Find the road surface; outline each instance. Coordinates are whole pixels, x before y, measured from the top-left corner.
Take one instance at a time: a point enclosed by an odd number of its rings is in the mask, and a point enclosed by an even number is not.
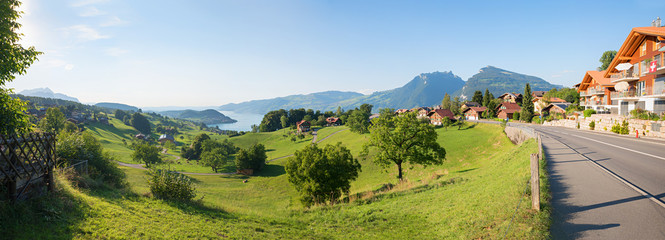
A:
[[[665,239],[665,144],[653,141],[633,139],[626,137],[558,127],[546,127],[538,125],[526,125],[542,133],[543,149],[547,158],[550,177],[550,186],[552,194],[553,220],[551,232],[554,239]]]

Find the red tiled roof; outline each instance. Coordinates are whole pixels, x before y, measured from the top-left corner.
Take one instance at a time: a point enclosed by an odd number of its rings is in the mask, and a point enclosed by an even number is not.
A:
[[[499,104],[499,109],[501,106],[505,106],[506,109],[516,109],[520,110],[521,108],[517,103],[507,102],[503,102],[503,104],[502,102],[500,106]]]
[[[487,110],[487,107],[471,107],[466,109],[465,108],[464,113],[465,113],[472,110],[479,113],[483,112]]]
[[[428,116],[430,116],[434,114],[437,114],[443,118],[443,117],[447,117],[453,120],[455,119],[454,116],[454,115],[450,110],[446,109],[434,109],[436,110],[432,110],[429,114],[428,112]]]
[[[513,113],[521,111],[521,109],[501,109],[497,112],[501,112],[502,111],[508,113]]]

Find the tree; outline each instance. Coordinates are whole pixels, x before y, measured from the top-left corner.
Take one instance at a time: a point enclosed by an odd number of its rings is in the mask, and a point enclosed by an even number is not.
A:
[[[617,53],[617,51],[611,50],[610,51],[606,51],[604,52],[599,60],[600,63],[601,61],[601,66],[598,68],[600,72],[601,71],[606,70],[609,66],[612,61],[615,57]]]
[[[449,94],[446,93],[444,96],[444,97],[442,101],[442,109],[451,109],[452,105],[451,100]]]
[[[115,118],[121,120],[121,121],[125,119],[125,117],[129,116],[130,115],[125,112],[119,109],[117,109],[114,114]]]
[[[201,155],[201,162],[206,166],[207,166],[211,167],[214,172],[218,172],[216,171],[222,166],[226,164],[229,158],[229,154],[222,148],[214,148],[207,151],[204,151]]]
[[[256,144],[247,149],[241,149],[239,150],[235,161],[237,169],[252,169],[255,171],[260,171],[265,165],[267,157],[264,144]]]
[[[459,115],[461,114],[460,107],[461,109],[461,105],[460,98],[459,97],[455,97],[452,103],[451,107],[451,111],[452,111],[454,115]]]
[[[484,107],[488,107],[487,106],[494,97],[494,96],[490,96],[490,94],[491,94],[489,89],[485,88],[485,96],[483,96],[483,103],[482,103]],[[489,97],[493,97],[491,98]]]
[[[73,123],[69,121],[66,121],[64,125],[64,131],[70,132],[71,133],[78,132],[79,130],[77,126]]]
[[[188,159],[200,159],[201,154],[203,150],[203,142],[210,139],[210,138],[207,134],[203,133],[201,133],[195,137],[191,145],[190,146],[191,151]]]
[[[353,132],[361,134],[368,133],[369,131],[368,129],[370,125],[369,120],[369,118],[370,114],[360,110],[354,110],[348,118],[346,124],[350,129]]]
[[[21,26],[17,21],[22,12],[15,10],[22,4],[17,0],[9,0],[0,2],[0,124],[0,134],[12,134],[20,132],[26,132],[30,129],[30,124],[28,115],[24,113],[26,109],[26,103],[17,98],[12,98],[13,90],[5,88],[5,85],[15,79],[16,75],[23,75],[32,63],[37,60],[37,56],[41,54],[32,47],[24,48],[19,42],[23,34],[18,32]]]
[[[47,109],[45,116],[40,122],[40,128],[44,131],[53,132],[57,133],[61,131],[60,130],[64,128],[66,120],[64,115],[60,110],[60,109],[56,107],[52,107]]]
[[[131,124],[135,129],[144,134],[150,134],[151,132],[150,122],[149,122],[141,113],[137,112],[133,114],[132,115],[131,120]]]
[[[453,123],[451,119],[447,117],[444,117],[442,120],[442,126],[445,127],[446,131],[448,127]]]
[[[477,90],[474,93],[473,98],[472,96],[472,101],[477,103],[482,104],[483,100],[483,95],[481,91]]]
[[[283,129],[288,127],[289,125],[287,116],[284,115],[280,117],[280,122]]]
[[[527,83],[525,87],[524,94],[523,94],[521,110],[520,116],[520,120],[527,122],[531,122],[533,116],[534,110],[534,105],[532,101],[531,89],[529,84]]]
[[[160,148],[151,145],[146,143],[142,143],[134,146],[134,151],[131,155],[132,159],[136,161],[144,162],[148,168],[153,164],[160,163],[162,160],[159,154]]]
[[[300,199],[303,204],[308,207],[314,204],[324,204],[328,202],[334,204],[344,193],[348,194],[350,187],[350,182],[356,179],[361,168],[360,163],[354,158],[349,150],[340,143],[334,145],[327,145],[323,148],[319,148],[316,144],[308,145],[303,149],[295,152],[293,157],[289,158],[285,167],[288,180],[296,189],[301,195]]]
[[[399,117],[394,117],[394,115],[383,112],[380,116],[373,121],[373,125],[370,129],[370,140],[363,146],[362,156],[368,156],[370,147],[379,150],[374,157],[374,162],[385,167],[393,163],[398,167],[398,178],[401,180],[403,176],[402,169],[403,163],[418,164],[426,166],[433,164],[442,164],[446,154],[446,150],[436,142],[438,136],[433,126],[427,123],[419,121],[415,113],[408,113]]]

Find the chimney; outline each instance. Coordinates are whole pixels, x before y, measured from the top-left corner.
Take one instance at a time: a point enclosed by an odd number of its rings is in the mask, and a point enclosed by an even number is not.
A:
[[[652,20],[651,27],[655,27],[656,25],[655,20]]]
[[[658,18],[655,20],[656,27],[661,27],[661,21],[660,17],[656,17]]]

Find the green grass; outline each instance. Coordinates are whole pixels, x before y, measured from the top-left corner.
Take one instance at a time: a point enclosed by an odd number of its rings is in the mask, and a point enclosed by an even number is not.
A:
[[[144,170],[125,168],[131,188],[126,192],[114,190],[87,191],[70,187],[60,178],[62,191],[35,206],[8,210],[0,207],[0,217],[3,228],[0,235],[25,239],[50,238],[219,238],[285,239],[373,239],[492,239],[503,238],[519,200],[523,200],[506,238],[511,239],[548,239],[549,211],[546,176],[542,175],[544,211],[536,212],[529,210],[529,195],[524,193],[529,174],[529,154],[538,150],[535,142],[530,140],[519,146],[512,145],[497,126],[480,124],[466,130],[438,129],[439,141],[447,150],[447,159],[443,165],[425,168],[414,166],[405,173],[407,180],[398,184],[394,167],[384,169],[375,165],[369,160],[362,160],[362,173],[352,185],[352,202],[303,210],[298,200],[296,192],[286,179],[283,166],[287,159],[272,162],[257,176],[192,176],[198,187],[197,203],[170,203],[141,196],[148,192]],[[276,155],[291,153],[301,145],[305,146],[308,142],[293,143],[288,140],[283,142],[279,133],[266,134],[252,134],[230,139],[240,146],[251,145],[256,140],[272,147],[283,146],[287,150],[275,150]],[[328,139],[327,143],[343,142],[356,157],[367,136],[343,130]],[[41,228],[45,230],[24,235],[18,234],[18,229]],[[396,185],[390,191],[375,191],[388,182]],[[50,220],[53,211],[61,218]],[[18,214],[22,217],[8,221]]]

